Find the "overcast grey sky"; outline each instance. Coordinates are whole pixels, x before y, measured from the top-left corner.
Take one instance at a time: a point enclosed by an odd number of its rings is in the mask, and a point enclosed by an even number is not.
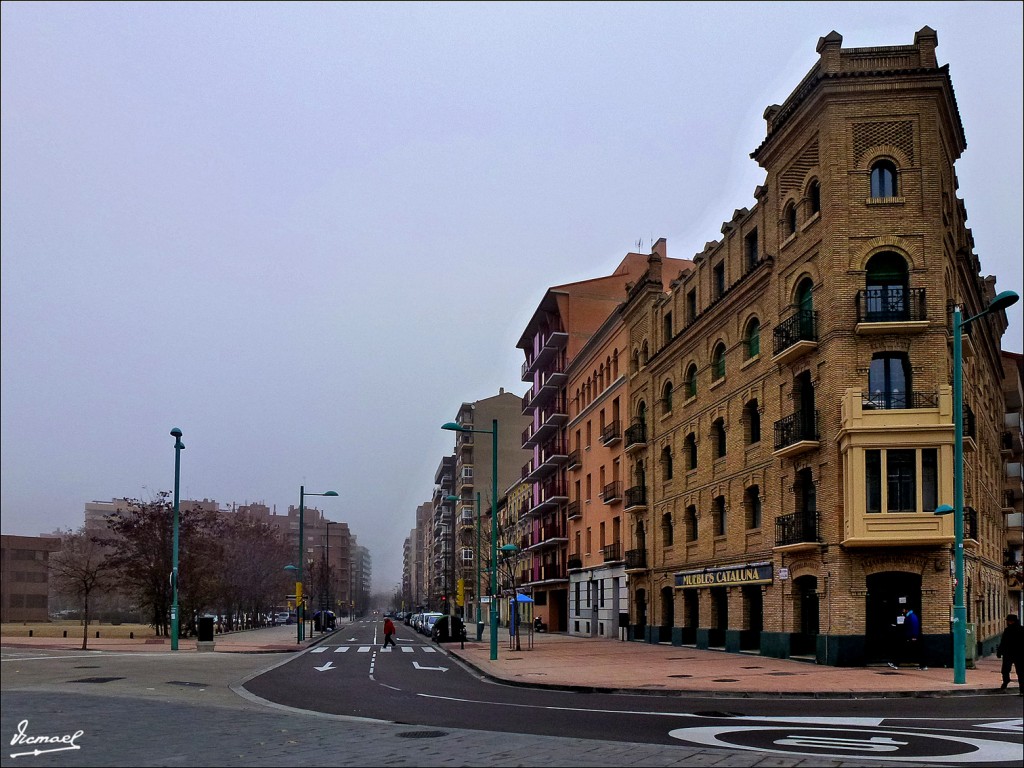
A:
[[[818,37],[838,30],[846,47],[909,44],[925,24],[937,30],[939,63],[948,63],[969,145],[957,170],[984,273],[998,275],[998,288],[1021,291],[1022,3],[260,3],[4,3],[2,7],[2,532],[27,536],[81,525],[86,501],[149,497],[173,486],[173,426],[183,429],[181,497],[287,507],[298,502],[299,488],[339,491],[340,499],[313,499],[333,520],[344,520],[373,555],[375,588],[390,589],[401,581],[402,544],[414,523],[414,508],[431,497],[434,469],[454,441],[439,425],[454,418],[460,403],[496,395],[499,386],[522,395],[518,338],[548,286],[610,273],[626,252],[666,236],[670,257],[690,258],[715,238],[736,207],[750,206],[764,172],[748,157],[764,137],[763,110],[786,97],[815,62]],[[1020,304],[1013,308],[1005,348],[1022,351]]]

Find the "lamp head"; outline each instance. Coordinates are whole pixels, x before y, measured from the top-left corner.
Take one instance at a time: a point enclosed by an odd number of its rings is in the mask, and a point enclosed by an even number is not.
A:
[[[953,507],[947,504],[944,504],[939,506],[935,509],[933,514],[941,516],[951,514],[955,511]]]
[[[1015,291],[1003,291],[996,295],[989,304],[988,311],[994,311],[1003,310],[1017,302],[1020,297]]]
[[[440,427],[444,430],[463,432],[461,431],[467,431],[464,427],[454,422],[448,422],[444,424]]]
[[[501,551],[506,554],[512,554],[519,551],[519,549],[516,545],[512,544],[507,544],[500,547]]]
[[[288,571],[297,571],[298,569],[293,565],[290,564],[283,567],[283,570]]]
[[[319,495],[326,496],[330,496],[335,497],[339,496],[338,492],[331,490],[321,494]]]
[[[170,435],[177,438],[181,438],[183,433],[179,428],[175,427],[170,431]]]
[[[444,497],[444,500],[448,502],[455,502],[459,501],[460,497],[453,495],[448,495]]]

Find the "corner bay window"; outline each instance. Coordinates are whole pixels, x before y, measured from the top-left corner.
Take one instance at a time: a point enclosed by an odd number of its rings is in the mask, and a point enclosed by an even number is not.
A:
[[[885,450],[873,449],[865,451],[866,511],[870,513],[912,513],[916,512],[933,513],[937,506],[938,490],[937,449],[931,448],[916,449],[893,449]]]

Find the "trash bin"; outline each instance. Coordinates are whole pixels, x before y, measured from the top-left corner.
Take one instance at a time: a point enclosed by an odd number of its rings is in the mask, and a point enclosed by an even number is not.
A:
[[[214,618],[211,616],[203,616],[199,618],[197,638],[199,642],[212,642],[214,638]]]

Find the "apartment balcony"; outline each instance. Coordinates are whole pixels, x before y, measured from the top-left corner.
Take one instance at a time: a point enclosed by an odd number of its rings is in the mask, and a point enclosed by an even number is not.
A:
[[[523,435],[523,448],[530,448],[542,444],[556,435],[558,431],[568,420],[568,411],[564,395],[555,398],[553,402],[537,411],[535,417],[537,426],[525,429]]]
[[[557,482],[551,482],[536,487],[532,504],[527,514],[533,516],[541,514],[568,502],[568,495],[564,486]]]
[[[574,470],[581,467],[581,452],[578,448],[571,451],[568,455],[566,463],[566,468],[569,470]]]
[[[619,542],[606,545],[602,548],[603,558],[605,563],[623,562],[623,555],[622,544]]]
[[[571,571],[574,570],[578,570],[582,569],[583,565],[582,559],[578,553],[571,556],[567,559],[567,569]]]
[[[642,549],[633,549],[625,551],[625,570],[628,572],[646,570],[647,566],[646,550]]]
[[[624,449],[628,454],[646,447],[647,443],[646,428],[645,422],[638,420],[634,420],[632,424],[625,430],[625,444]]]
[[[601,443],[605,446],[610,446],[618,442],[622,437],[621,422],[618,420],[614,420],[602,428],[600,437]]]
[[[1022,477],[1022,462],[1007,462],[1005,465],[1005,474],[1004,491],[1012,493],[1014,499],[1020,499],[1024,494],[1024,477]]]
[[[528,546],[523,548],[529,551],[534,551],[547,549],[568,543],[568,537],[563,527],[560,524],[544,525],[534,531],[533,543]]]
[[[924,288],[904,289],[897,287],[876,288],[859,291],[856,297],[857,321],[855,332],[860,335],[897,334],[920,333],[928,328],[926,305],[926,292]]]
[[[612,481],[604,486],[602,490],[602,501],[606,504],[612,504],[622,500],[622,481]]]
[[[624,510],[628,512],[640,513],[646,511],[647,507],[646,494],[646,486],[634,486],[625,490],[625,497]]]
[[[568,341],[568,334],[561,330],[551,330],[546,333],[540,341],[539,348],[533,356],[524,361],[522,368],[522,380],[529,383],[532,379],[532,374],[538,370],[545,369],[552,360],[557,357],[559,352],[565,349]]]
[[[538,585],[551,582],[564,581],[568,581],[568,572],[566,567],[557,563],[536,565],[532,568],[527,577],[529,580],[524,584],[534,585]]]
[[[569,503],[566,509],[568,520],[579,518],[582,516],[581,511],[581,503],[577,500]]]
[[[819,547],[821,541],[819,526],[819,512],[812,510],[781,516],[776,519],[775,549],[797,550]]]
[[[780,457],[792,457],[818,448],[820,444],[820,437],[818,431],[818,410],[810,412],[804,412],[798,411],[776,422],[774,426],[775,434],[774,451],[773,455]]]
[[[470,510],[463,510],[460,514],[458,521],[460,526],[465,527],[473,527],[475,522],[474,513]]]
[[[1001,450],[1010,455],[1016,454],[1019,455],[1024,449],[1024,430],[1022,430],[1021,417],[1020,413],[1006,413],[1004,416],[1003,432],[1001,433],[1000,444]]]
[[[785,364],[797,359],[817,349],[818,344],[817,323],[818,318],[817,312],[809,310],[799,310],[779,323],[773,330],[773,353],[772,362],[778,364]]]

